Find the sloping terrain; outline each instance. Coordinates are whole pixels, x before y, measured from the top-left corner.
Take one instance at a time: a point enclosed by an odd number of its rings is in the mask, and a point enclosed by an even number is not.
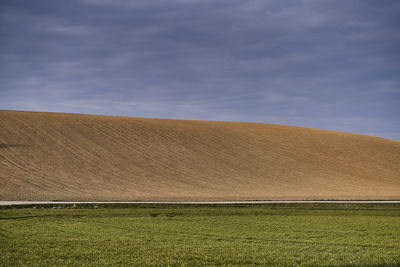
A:
[[[383,138],[338,132],[269,124],[155,119],[85,115],[12,111],[0,111],[0,200],[152,200],[156,201],[205,200],[244,200],[361,199],[400,199],[400,142]]]

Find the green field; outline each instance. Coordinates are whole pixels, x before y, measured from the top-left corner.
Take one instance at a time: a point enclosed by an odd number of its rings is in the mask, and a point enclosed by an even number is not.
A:
[[[207,206],[185,205],[117,205],[45,206],[4,208],[0,209],[0,266],[34,266],[73,265],[77,266],[128,265],[309,265],[400,265],[400,205],[392,204],[285,204],[261,204],[259,205],[221,205]]]

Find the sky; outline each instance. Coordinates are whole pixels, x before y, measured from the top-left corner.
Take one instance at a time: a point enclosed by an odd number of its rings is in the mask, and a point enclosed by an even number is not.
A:
[[[196,0],[71,0],[65,1],[43,0],[0,0],[0,109],[115,115],[141,117],[258,122],[282,124],[366,134],[400,140],[400,0],[352,0],[346,1],[326,0]]]

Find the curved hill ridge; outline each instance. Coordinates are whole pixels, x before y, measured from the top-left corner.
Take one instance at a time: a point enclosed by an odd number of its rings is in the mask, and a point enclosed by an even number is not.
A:
[[[108,200],[133,201],[138,200],[157,201],[260,200],[309,200],[400,199],[400,142],[371,136],[270,124],[159,119],[14,111],[0,111],[0,200]]]

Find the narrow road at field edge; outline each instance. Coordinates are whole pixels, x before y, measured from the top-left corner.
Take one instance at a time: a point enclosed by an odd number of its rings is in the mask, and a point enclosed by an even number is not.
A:
[[[80,201],[0,201],[0,206],[17,205],[47,204],[206,204],[268,204],[291,203],[352,203],[365,203],[369,204],[376,203],[390,203],[395,204],[400,203],[400,200],[286,200],[274,201],[269,201],[185,201],[181,202],[175,201],[130,201],[126,202],[110,201],[90,201],[86,202]]]

